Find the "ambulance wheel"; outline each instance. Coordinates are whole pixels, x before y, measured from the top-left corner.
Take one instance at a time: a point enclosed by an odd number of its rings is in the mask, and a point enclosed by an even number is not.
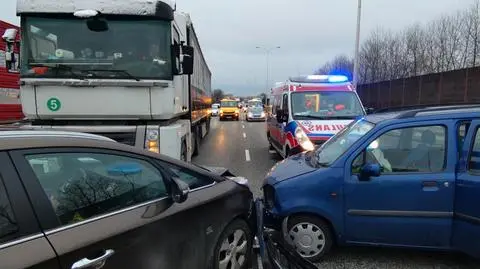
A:
[[[287,146],[286,145],[285,152],[285,158],[284,156],[285,159],[289,157],[290,155],[290,148]]]

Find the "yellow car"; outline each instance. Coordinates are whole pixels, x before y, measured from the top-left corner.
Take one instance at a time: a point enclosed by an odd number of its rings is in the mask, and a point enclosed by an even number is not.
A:
[[[220,103],[220,106],[219,117],[221,121],[228,118],[238,121],[240,116],[240,110],[238,106],[239,101],[228,99],[222,99]]]

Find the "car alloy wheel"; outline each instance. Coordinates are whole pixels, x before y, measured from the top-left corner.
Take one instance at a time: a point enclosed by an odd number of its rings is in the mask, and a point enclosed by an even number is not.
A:
[[[325,254],[329,252],[333,244],[333,239],[331,230],[327,223],[318,218],[309,216],[297,216],[289,220],[288,231],[287,238],[301,256],[313,262],[319,261]]]
[[[215,257],[216,265],[216,269],[244,269],[249,268],[249,264],[252,244],[251,232],[245,221],[241,220],[236,220],[229,225],[228,225],[220,237],[216,247]]]

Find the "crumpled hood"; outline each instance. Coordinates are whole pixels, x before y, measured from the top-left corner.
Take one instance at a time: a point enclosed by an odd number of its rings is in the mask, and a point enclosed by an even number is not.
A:
[[[270,171],[266,176],[264,180],[264,185],[268,183],[269,184],[273,185],[279,182],[302,175],[308,173],[315,171],[317,168],[311,166],[307,163],[306,158],[306,153],[301,153],[290,157],[282,161],[277,163]]]
[[[198,165],[204,168],[217,175],[225,177],[236,177],[227,169],[229,168],[219,167],[208,166],[202,165]]]

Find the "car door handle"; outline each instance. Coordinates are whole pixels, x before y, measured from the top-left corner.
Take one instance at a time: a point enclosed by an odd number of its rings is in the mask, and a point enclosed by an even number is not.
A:
[[[97,269],[103,267],[107,259],[112,256],[115,252],[115,251],[111,249],[107,249],[102,256],[92,259],[84,258],[76,262],[72,265],[71,269],[78,269],[95,268]]]
[[[436,181],[423,181],[422,184],[423,187],[436,187],[438,186],[438,182]]]

